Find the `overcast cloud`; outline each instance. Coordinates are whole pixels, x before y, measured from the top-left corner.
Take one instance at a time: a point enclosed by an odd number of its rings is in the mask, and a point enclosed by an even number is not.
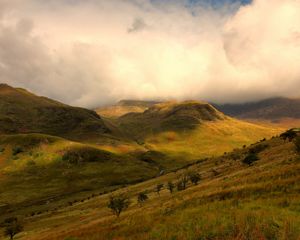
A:
[[[41,95],[48,96],[72,105],[92,107],[130,98],[141,99],[201,99],[218,102],[231,102],[255,100],[273,96],[300,97],[300,0],[255,0],[252,4],[239,7],[236,3],[215,8],[202,4],[190,6],[184,1],[169,1],[129,0],[0,0],[0,82],[5,82],[14,86],[24,87]]]

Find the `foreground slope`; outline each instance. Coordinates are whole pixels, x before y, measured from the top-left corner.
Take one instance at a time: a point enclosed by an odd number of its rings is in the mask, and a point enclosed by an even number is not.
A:
[[[142,181],[158,175],[160,171],[159,166],[140,160],[137,155],[130,154],[132,146],[128,145],[119,146],[119,151],[117,148],[109,151],[96,145],[79,143],[48,135],[34,134],[19,134],[15,135],[0,135],[0,215],[7,214],[12,211],[19,210],[29,213],[42,211],[51,206],[58,206],[62,203],[66,203],[75,196],[87,196],[101,192],[119,188],[126,185]],[[135,151],[140,150],[136,147]]]
[[[195,101],[187,101],[185,102],[167,102],[154,105],[142,113],[129,113],[117,119],[118,126],[126,134],[134,139],[140,144],[149,150],[160,151],[170,155],[189,160],[193,160],[206,157],[219,155],[238,147],[252,143],[252,142],[278,134],[283,129],[263,126],[241,121],[228,117],[208,103]]]
[[[227,154],[221,157],[204,160],[187,168],[114,192],[113,194],[125,193],[131,200],[130,208],[117,219],[107,208],[107,203],[111,194],[106,194],[87,199],[82,202],[41,213],[35,216],[18,216],[26,222],[24,232],[18,235],[18,239],[35,240],[57,240],[62,239],[95,240],[104,240],[115,239],[122,240],[165,239],[192,240],[196,239],[225,240],[299,240],[300,234],[300,157],[295,148],[294,143],[286,142],[279,138],[274,138]],[[188,172],[195,172],[200,174],[201,178],[199,185],[193,185],[189,182],[187,189],[170,194],[166,187],[169,180],[175,184]],[[258,156],[257,161],[250,165],[243,163],[244,158],[252,153]],[[149,198],[143,205],[137,203],[137,194],[145,191]],[[155,191],[157,184],[165,184],[159,195]]]
[[[111,131],[105,124],[103,120],[93,111],[81,108],[73,107],[66,105],[44,97],[37,96],[23,89],[18,88],[14,88],[5,84],[0,84],[0,134],[27,133],[41,133],[65,137],[73,140],[90,139],[99,139],[110,135]]]

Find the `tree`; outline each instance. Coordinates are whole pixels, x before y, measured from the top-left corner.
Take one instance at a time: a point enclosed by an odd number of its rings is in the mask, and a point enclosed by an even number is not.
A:
[[[121,212],[125,210],[129,207],[130,203],[129,198],[123,195],[122,195],[115,196],[111,195],[108,204],[108,208],[110,208],[114,214],[118,217],[120,216]]]
[[[295,141],[296,150],[299,154],[300,152],[300,136],[298,136]]]
[[[296,139],[297,135],[297,133],[293,130],[295,129],[291,129],[281,134],[280,136],[285,142],[287,138],[288,139],[290,143],[295,137]]]
[[[171,194],[172,194],[175,187],[175,186],[170,180],[167,185],[167,187]]]
[[[198,183],[201,179],[201,177],[199,173],[195,172],[191,172],[189,175],[190,181],[195,185],[199,184]]]
[[[164,184],[157,184],[156,189],[157,194],[159,195],[162,188],[163,188]]]
[[[147,192],[142,192],[138,194],[138,201],[140,205],[146,201],[147,199],[148,201],[148,197],[146,193]]]
[[[186,189],[187,182],[188,184],[188,179],[189,179],[187,174],[186,174],[182,175],[182,176],[177,184],[177,190],[180,191],[181,191]]]
[[[249,153],[245,158],[243,161],[243,163],[248,164],[249,166],[253,164],[254,162],[259,160],[259,156],[258,158],[257,154],[253,153]]]
[[[17,218],[11,217],[13,218],[9,218],[4,221],[5,230],[4,231],[5,235],[10,237],[11,240],[14,239],[14,236],[23,230],[23,226],[22,225],[18,220]]]

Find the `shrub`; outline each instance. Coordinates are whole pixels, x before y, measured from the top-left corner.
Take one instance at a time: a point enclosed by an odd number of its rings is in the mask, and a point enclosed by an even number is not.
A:
[[[249,153],[256,154],[257,154],[263,151],[267,148],[268,148],[269,145],[267,144],[259,144],[249,149]]]
[[[4,152],[5,150],[5,148],[1,146],[0,147],[0,153]]]
[[[4,233],[7,236],[11,238],[9,239],[13,239],[15,235],[22,231],[23,230],[23,226],[22,225],[18,220],[17,218],[12,217],[7,219],[6,219],[3,224],[5,228]]]
[[[243,161],[243,163],[248,164],[249,166],[253,164],[254,162],[259,160],[259,156],[258,158],[257,154],[253,153],[249,153],[245,158]]]
[[[130,203],[129,198],[123,195],[119,195],[117,196],[110,196],[110,198],[107,206],[112,210],[113,214],[114,214],[118,217],[120,216],[121,212],[125,210],[129,207]]]
[[[157,184],[156,189],[157,194],[159,195],[162,188],[163,188],[164,184]]]
[[[13,148],[12,151],[13,156],[17,156],[16,155],[23,152],[24,150],[21,148],[23,147],[17,146]]]
[[[195,172],[190,172],[189,174],[189,178],[191,182],[195,185],[199,184],[198,183],[201,179],[201,177],[199,173]]]
[[[296,150],[299,154],[300,152],[300,136],[298,136],[295,141],[294,143],[295,143]]]
[[[90,147],[83,147],[81,148],[76,148],[70,149],[63,154],[62,160],[67,162],[71,164],[79,164],[85,162],[90,162],[105,161],[110,160],[113,156],[114,155],[110,153],[105,151]]]
[[[146,193],[144,192],[142,192],[138,194],[138,203],[142,204],[143,203],[147,200],[148,200],[148,197]]]
[[[186,188],[186,186],[188,182],[188,175],[184,174],[180,179],[178,183],[177,184],[177,190],[180,191],[185,190]]]
[[[290,143],[294,138],[298,137],[297,136],[297,133],[292,129],[289,130],[281,134],[280,137],[281,138],[285,141],[288,139]]]
[[[175,186],[170,180],[167,185],[167,187],[171,194],[172,194]]]

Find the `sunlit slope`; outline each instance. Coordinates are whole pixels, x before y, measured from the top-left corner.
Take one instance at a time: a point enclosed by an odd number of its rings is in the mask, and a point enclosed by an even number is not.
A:
[[[236,120],[225,115],[207,103],[194,101],[190,101],[180,103],[174,102],[157,104],[147,110],[143,113],[132,113],[125,115],[118,119],[120,129],[135,139],[138,143],[151,150],[160,151],[173,156],[180,157],[191,160],[212,156],[216,156],[232,150],[262,139],[271,137],[282,131],[280,128],[263,126]]]
[[[129,208],[118,219],[107,209],[107,204],[110,194],[95,197],[70,206],[64,206],[56,211],[51,210],[32,217],[25,217],[26,224],[24,232],[18,235],[18,239],[35,240],[58,240],[62,239],[95,240],[107,240],[111,239],[126,240],[163,239],[194,240],[202,239],[219,240],[254,240],[258,239],[287,240],[299,240],[300,232],[300,213],[299,209],[300,195],[300,157],[295,148],[294,143],[284,141],[278,138],[274,138],[233,152],[217,158],[210,158],[188,168],[172,173],[118,191],[113,194],[125,193],[129,196],[131,203]],[[194,171],[200,174],[201,178],[199,185],[188,183],[188,189],[170,194],[166,187],[168,180],[176,184],[184,174]],[[144,191],[148,192],[149,199],[143,205],[137,204],[137,194]],[[251,165],[242,162],[251,152],[257,154],[258,160]],[[155,192],[157,184],[165,184],[159,195]]]
[[[159,103],[155,101],[148,101],[128,100],[122,100],[117,103],[117,104],[110,106],[100,107],[95,110],[100,116],[103,116],[109,118],[116,118],[124,115],[128,113],[138,113],[143,112],[147,109],[155,104]]]
[[[128,145],[119,146],[119,148],[103,149],[98,146],[73,142],[61,138],[38,134],[20,134],[18,135],[6,135],[0,136],[0,205],[6,206],[2,210],[6,212],[16,208],[29,207],[37,205],[37,209],[44,209],[46,202],[57,205],[59,201],[63,201],[75,195],[85,195],[102,192],[111,189],[115,189],[135,182],[139,182],[154,176],[158,175],[160,170],[158,165],[139,160],[137,156],[131,154],[134,146]],[[135,150],[140,151],[137,147]]]

